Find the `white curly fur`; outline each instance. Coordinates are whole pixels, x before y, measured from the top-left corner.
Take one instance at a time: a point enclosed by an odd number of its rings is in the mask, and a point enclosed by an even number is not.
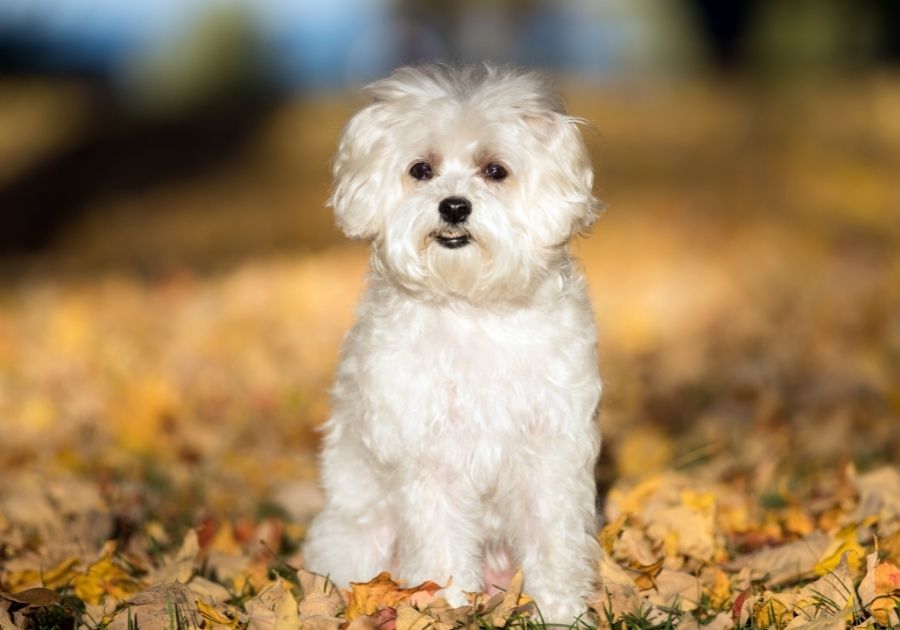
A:
[[[583,277],[568,253],[568,241],[595,219],[591,163],[574,118],[567,115],[539,76],[505,68],[435,66],[403,68],[368,87],[374,101],[354,116],[345,129],[334,165],[335,187],[331,201],[339,225],[349,237],[372,240],[372,264],[357,321],[345,342],[333,392],[333,413],[327,424],[321,471],[327,505],[311,526],[304,553],[306,566],[342,584],[368,580],[383,569],[408,582],[453,580],[444,593],[453,605],[465,604],[464,591],[481,591],[513,565],[523,567],[526,592],[534,596],[546,619],[569,622],[585,610],[585,599],[594,591],[597,556],[594,467],[600,444],[595,415],[601,391],[595,352],[596,331]],[[448,226],[437,211],[440,201],[451,196],[468,198],[473,209],[463,226]],[[471,241],[453,250],[438,243],[438,235],[457,236],[463,228]],[[410,166],[421,160],[433,165],[433,178],[420,181],[410,175]],[[487,163],[501,163],[510,175],[500,182],[482,173]]]

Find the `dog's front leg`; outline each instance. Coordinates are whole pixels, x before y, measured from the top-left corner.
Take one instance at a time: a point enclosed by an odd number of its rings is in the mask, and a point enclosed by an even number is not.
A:
[[[545,620],[549,622],[569,624],[586,610],[586,601],[595,590],[599,547],[596,537],[595,489],[592,471],[577,448],[556,448],[548,441],[546,453],[528,461],[526,472],[518,477],[522,482],[512,494],[514,506],[508,523],[514,529],[515,551],[524,572],[526,592],[534,597]]]
[[[454,606],[463,605],[467,602],[463,592],[480,592],[482,571],[481,561],[482,533],[478,525],[479,504],[478,497],[472,489],[464,487],[454,475],[435,467],[432,461],[405,470],[397,495],[398,519],[397,557],[401,577],[411,585],[427,580],[437,581],[445,585],[450,578],[451,582],[442,595]]]

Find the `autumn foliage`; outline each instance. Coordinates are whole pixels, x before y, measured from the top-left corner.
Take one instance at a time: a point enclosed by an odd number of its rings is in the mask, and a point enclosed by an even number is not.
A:
[[[696,86],[655,94],[571,89],[571,110],[597,123],[593,144],[606,212],[591,237],[574,245],[588,275],[601,333],[604,452],[597,470],[604,518],[598,576],[603,584],[579,626],[623,628],[824,628],[900,626],[900,224],[900,125],[900,89],[887,79],[753,100],[749,86],[723,90]],[[367,264],[365,246],[346,243],[329,227],[326,164],[348,104],[286,104],[235,168],[141,195],[106,200],[41,257],[8,267],[0,294],[0,628],[67,628],[433,629],[523,627],[542,623],[520,574],[497,595],[471,594],[471,605],[453,610],[439,596],[450,575],[419,585],[398,583],[386,572],[344,591],[304,569],[301,548],[306,526],[321,505],[315,455],[340,339],[350,323]],[[31,136],[0,113],[0,125],[27,145]],[[53,143],[35,135],[33,153]]]

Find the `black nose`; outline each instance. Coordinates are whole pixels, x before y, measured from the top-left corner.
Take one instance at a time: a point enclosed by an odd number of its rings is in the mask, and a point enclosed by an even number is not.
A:
[[[471,204],[466,198],[460,197],[449,197],[442,200],[439,205],[439,212],[442,218],[449,223],[454,224],[464,222],[471,212]]]

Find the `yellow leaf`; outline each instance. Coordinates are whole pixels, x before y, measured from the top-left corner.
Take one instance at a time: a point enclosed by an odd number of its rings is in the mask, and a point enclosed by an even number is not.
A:
[[[815,524],[811,517],[803,510],[800,507],[792,505],[785,510],[783,514],[783,521],[785,530],[793,534],[801,536],[805,536],[811,533],[815,528]]]
[[[118,600],[123,600],[140,589],[140,583],[125,572],[113,559],[113,547],[107,547],[101,558],[89,566],[86,571],[75,576],[72,582],[76,596],[90,604],[100,604],[108,597]]]
[[[645,501],[658,490],[662,482],[662,476],[656,475],[645,479],[632,488],[624,491],[615,486],[609,492],[607,500],[607,516],[611,519],[615,519],[622,515],[639,513]]]
[[[206,603],[201,600],[197,600],[196,603],[198,611],[205,620],[213,624],[230,628],[236,628],[238,623],[237,616],[231,617],[211,605]]]
[[[640,427],[627,433],[621,443],[616,463],[620,478],[644,478],[649,473],[661,471],[671,459],[672,453],[672,447],[671,442],[667,436],[658,430],[647,427]]]
[[[598,538],[601,545],[608,554],[612,554],[614,544],[619,535],[622,531],[627,519],[627,514],[621,514],[618,518],[608,523],[602,528]]]
[[[783,594],[767,593],[768,596],[763,598],[755,607],[753,613],[753,617],[757,627],[761,628],[778,627],[783,627],[793,618],[791,598],[789,594]]]
[[[715,494],[711,492],[700,492],[688,488],[681,490],[681,501],[683,505],[696,511],[711,515],[715,511],[716,500]]]
[[[710,600],[710,604],[713,609],[722,609],[731,599],[731,584],[727,574],[715,566],[713,570],[712,584],[708,587],[708,592]]]
[[[42,586],[49,589],[54,590],[66,585],[70,582],[74,574],[74,568],[81,560],[77,557],[71,557],[65,559],[55,566],[47,570],[39,569],[30,569],[3,574],[2,583],[11,591],[17,591],[29,588]]]
[[[847,553],[847,562],[851,573],[855,574],[859,571],[862,561],[866,554],[865,549],[858,543],[856,532],[856,526],[851,524],[838,531],[814,567],[814,571],[819,575],[824,575],[834,570],[840,563],[843,556]]]
[[[235,534],[234,529],[230,522],[226,521],[218,529],[210,544],[210,549],[221,552],[227,555],[240,555],[242,551],[241,545],[237,540]]]
[[[289,590],[285,590],[284,594],[275,609],[275,621],[274,630],[297,630],[300,626],[298,607],[297,601]]]

